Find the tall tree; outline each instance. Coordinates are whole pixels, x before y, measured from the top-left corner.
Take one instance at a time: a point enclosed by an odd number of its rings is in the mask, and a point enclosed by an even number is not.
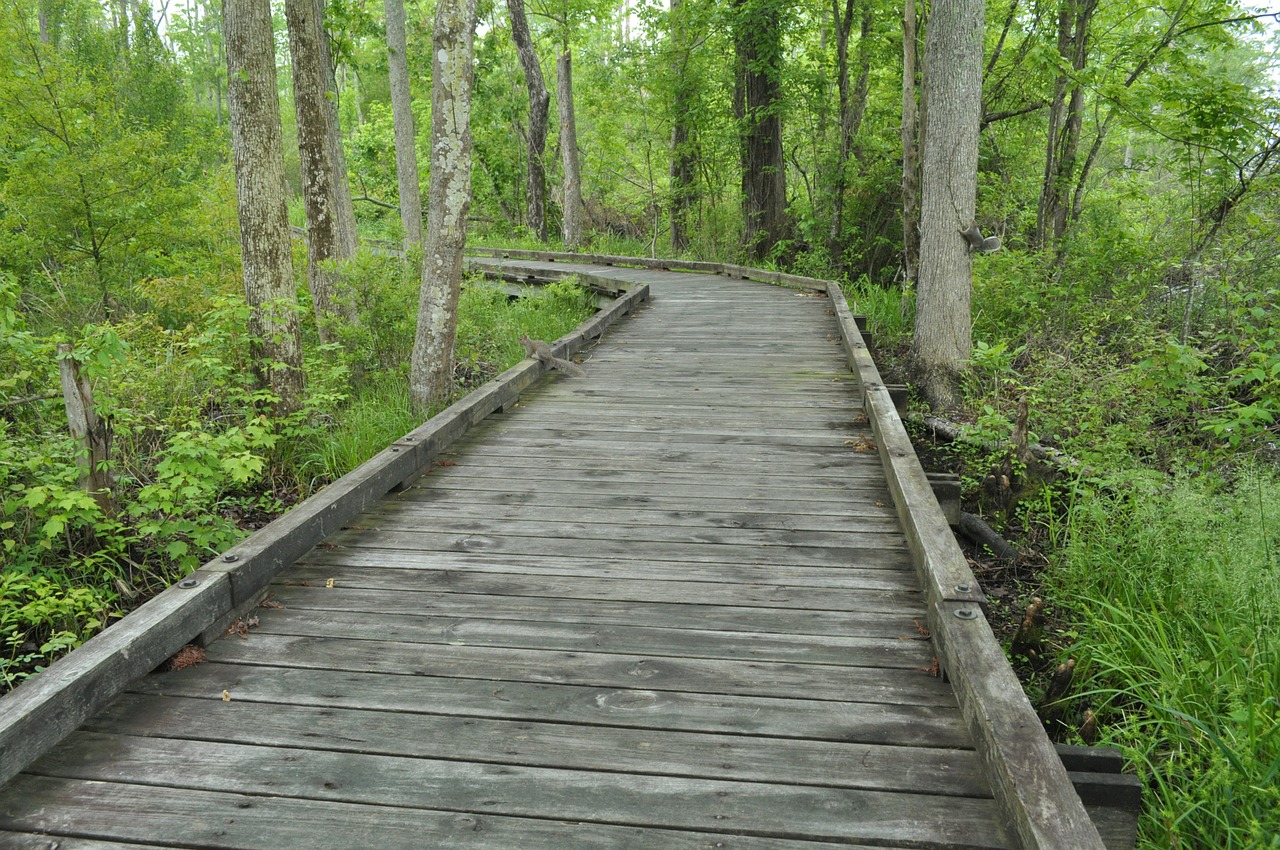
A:
[[[849,62],[849,41],[859,0],[846,0],[842,14],[839,0],[831,0],[832,23],[836,38],[838,100],[840,120],[840,144],[833,191],[833,212],[828,240],[836,266],[841,265],[839,254],[839,240],[844,227],[844,204],[848,183],[848,163],[854,149],[853,142],[859,131],[867,103],[871,62],[871,30],[874,19],[871,0],[861,0],[858,52],[858,78],[851,86]]]
[[[350,313],[339,308],[335,300],[335,274],[331,263],[349,256],[340,242],[334,169],[331,153],[326,75],[319,43],[323,36],[313,0],[286,0],[285,7],[289,36],[303,196],[307,223],[308,265],[308,281],[320,338],[327,343],[331,337],[330,326],[335,318]]]
[[[513,40],[523,69],[529,100],[529,124],[527,170],[527,225],[539,240],[545,241],[547,236],[545,216],[546,180],[544,158],[548,131],[550,98],[529,28],[523,0],[508,0],[507,5],[511,16]]]
[[[903,10],[903,46],[902,113],[900,128],[902,155],[902,207],[904,284],[908,286],[916,282],[919,265],[919,213],[919,151],[918,147],[919,115],[917,107],[917,16],[915,0],[905,0]]]
[[[970,247],[960,233],[973,223],[975,211],[983,49],[984,0],[955,0],[934,4],[927,27],[924,63],[924,99],[926,106],[923,137],[921,243],[917,312],[912,358],[917,381],[929,402],[936,408],[952,407],[958,400],[959,376],[971,353],[971,315],[972,261]]]
[[[428,230],[423,262],[417,331],[411,362],[411,397],[421,409],[446,398],[451,388],[458,307],[468,212],[471,204],[471,161],[472,139],[470,126],[474,43],[478,0],[440,0],[434,20],[431,155],[428,202]]]
[[[1059,12],[1057,47],[1062,66],[1056,79],[1049,112],[1044,176],[1038,205],[1034,246],[1041,247],[1060,239],[1066,232],[1072,186],[1083,123],[1084,93],[1079,76],[1086,66],[1090,23],[1098,4],[1096,0],[1063,0]]]
[[[557,60],[557,100],[560,122],[560,143],[563,174],[562,229],[565,250],[576,251],[583,243],[585,210],[582,194],[581,162],[579,156],[572,82],[572,54],[566,39],[564,47]]]
[[[673,82],[671,107],[672,113],[671,160],[670,171],[670,225],[672,249],[677,254],[688,250],[690,243],[688,231],[690,210],[696,199],[695,186],[697,159],[693,112],[696,78],[690,71],[694,48],[688,10],[682,0],[671,0],[668,20]]]
[[[326,71],[328,92],[326,100],[329,112],[329,134],[328,141],[333,172],[331,180],[337,207],[337,244],[340,259],[348,258],[354,254],[358,245],[358,236],[339,118],[339,90],[336,73],[337,63],[330,45],[331,37],[325,23],[325,0],[312,0],[316,7],[316,18],[320,23],[322,36],[319,43],[322,64]]]
[[[385,0],[386,30],[391,98],[394,124],[399,201],[405,246],[421,245],[423,238],[419,171],[416,154],[416,138],[408,69],[406,27],[404,0]]]
[[[740,125],[741,171],[744,224],[744,246],[749,256],[757,260],[769,258],[777,244],[789,235],[781,116],[782,104],[783,29],[786,4],[774,0],[734,0],[734,33],[737,82],[735,92],[736,115]]]
[[[284,177],[282,138],[271,9],[268,0],[226,0],[224,10],[229,89],[228,96],[237,190],[245,294],[251,310],[249,328],[255,347],[255,373],[279,397],[278,410],[291,411],[299,405],[303,384],[301,336],[293,274]]]

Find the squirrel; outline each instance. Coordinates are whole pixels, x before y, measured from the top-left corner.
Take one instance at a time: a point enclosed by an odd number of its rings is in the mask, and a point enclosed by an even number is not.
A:
[[[582,369],[571,361],[555,357],[549,344],[541,340],[534,340],[526,335],[520,338],[521,343],[524,347],[528,356],[549,364],[554,368],[572,377],[580,377],[586,374]]]
[[[983,237],[982,233],[975,222],[971,222],[970,226],[966,229],[958,231],[968,245],[971,252],[975,251],[986,253],[998,250],[1001,246],[1000,239],[996,236]]]

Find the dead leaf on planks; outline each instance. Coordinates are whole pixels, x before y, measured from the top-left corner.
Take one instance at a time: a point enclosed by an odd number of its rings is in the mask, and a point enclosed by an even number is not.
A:
[[[845,445],[852,446],[855,452],[864,453],[876,450],[876,444],[863,435],[856,438],[845,441]]]
[[[227,635],[235,634],[242,639],[246,639],[251,628],[256,627],[261,624],[257,615],[247,618],[238,619],[223,633]]]

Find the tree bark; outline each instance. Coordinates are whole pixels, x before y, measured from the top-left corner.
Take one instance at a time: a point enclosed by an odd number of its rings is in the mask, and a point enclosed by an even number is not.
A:
[[[1066,231],[1070,207],[1070,200],[1083,122],[1083,90],[1078,80],[1062,72],[1055,81],[1054,95],[1050,105],[1047,136],[1045,169],[1037,211],[1037,222],[1034,241],[1035,247],[1043,247],[1062,238]],[[1063,0],[1059,15],[1058,38],[1058,52],[1077,74],[1084,69],[1087,59],[1089,25],[1098,0]]]
[[[419,171],[416,156],[416,138],[407,57],[406,18],[403,0],[385,0],[385,7],[390,85],[393,114],[399,194],[399,205],[406,249],[423,242],[422,212]]]
[[[903,36],[902,117],[900,130],[902,149],[902,209],[904,260],[904,286],[910,286],[917,281],[920,244],[919,191],[920,167],[917,143],[919,131],[919,116],[917,108],[917,56],[918,38],[915,0],[905,0],[903,16]]]
[[[473,53],[477,14],[477,0],[441,0],[436,10],[433,43],[433,73],[431,151],[427,238],[425,247],[416,338],[411,363],[411,397],[420,410],[446,399],[451,389],[458,306],[467,221],[471,200],[470,178],[472,142],[470,118],[473,77]]]
[[[560,140],[564,196],[562,212],[562,227],[565,251],[576,251],[583,243],[585,213],[582,194],[580,159],[578,151],[572,81],[572,53],[566,48],[557,59],[557,95],[560,125]]]
[[[313,0],[316,6],[316,19],[320,25],[321,38],[319,42],[321,59],[326,75],[326,84],[330,93],[326,98],[329,115],[329,134],[328,141],[333,174],[331,181],[334,191],[336,206],[337,238],[336,242],[339,259],[347,259],[354,255],[358,246],[358,235],[344,149],[342,142],[336,69],[329,46],[329,38],[324,23],[324,0]]]
[[[984,0],[955,0],[934,5],[926,34],[924,88],[928,116],[924,125],[920,273],[912,364],[918,384],[935,410],[956,405],[961,371],[971,355],[971,311],[972,267],[970,248],[959,232],[974,220],[979,124],[981,118]]]
[[[303,196],[307,222],[308,280],[319,337],[325,343],[332,340],[331,328],[336,318],[353,318],[349,310],[342,310],[334,301],[336,274],[331,263],[350,255],[342,253],[339,240],[333,164],[331,160],[330,134],[326,76],[319,47],[323,34],[315,14],[316,6],[312,0],[285,0],[285,12],[288,26]]]
[[[736,111],[740,124],[742,187],[744,222],[744,247],[748,256],[755,260],[769,259],[778,243],[789,237],[786,207],[785,164],[782,137],[780,76],[782,60],[782,11],[777,5],[763,4],[748,9],[746,0],[734,0],[740,12],[735,33],[735,47],[737,71]]]
[[[541,242],[547,239],[545,215],[546,180],[544,159],[548,129],[550,97],[529,28],[523,0],[506,0],[511,17],[513,38],[524,73],[529,100],[529,141],[527,171],[527,225]]]
[[[854,152],[853,141],[859,131],[866,106],[869,88],[869,75],[871,62],[870,33],[874,20],[871,2],[862,1],[858,61],[859,77],[851,89],[848,48],[854,14],[857,10],[855,0],[847,0],[842,15],[838,0],[832,0],[831,5],[833,26],[836,37],[838,101],[840,120],[840,148],[833,189],[832,216],[829,234],[829,246],[834,265],[840,267],[840,240],[844,227],[844,205],[848,182],[848,161]]]
[[[688,23],[682,10],[683,0],[671,0],[670,13],[670,41],[672,45],[673,78],[671,159],[670,174],[670,224],[672,251],[677,254],[687,251],[690,246],[688,229],[690,211],[696,200],[695,184],[697,165],[696,145],[694,141],[694,126],[691,114],[694,96],[693,86],[698,82],[687,72],[692,53]]]
[[[245,294],[250,310],[249,329],[253,344],[254,371],[260,383],[275,392],[278,412],[291,412],[299,406],[303,384],[301,337],[292,265],[290,235],[286,205],[281,126],[271,9],[267,0],[225,0],[224,22],[228,71],[228,96],[236,181]]]
[[[97,503],[104,516],[111,517],[117,512],[113,493],[114,482],[108,466],[112,433],[110,423],[98,418],[90,384],[79,371],[79,364],[73,357],[72,344],[62,343],[57,346],[61,388],[71,436],[79,445],[76,462],[81,474],[80,479],[81,486]]]

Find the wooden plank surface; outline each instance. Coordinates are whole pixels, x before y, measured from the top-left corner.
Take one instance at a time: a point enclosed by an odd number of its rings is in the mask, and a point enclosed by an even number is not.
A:
[[[654,269],[581,268],[654,293],[652,303],[580,355],[586,377],[549,376],[433,458],[431,471],[338,527],[272,584],[272,606],[208,648],[205,664],[143,678],[0,794],[0,839],[25,850],[40,831],[71,841],[214,848],[377,847],[558,848],[1007,848],[1013,845],[949,684],[936,676],[936,651],[924,627],[925,603],[856,384],[845,371],[837,324],[826,299],[756,284]],[[503,268],[536,274],[553,264],[521,261]]]

